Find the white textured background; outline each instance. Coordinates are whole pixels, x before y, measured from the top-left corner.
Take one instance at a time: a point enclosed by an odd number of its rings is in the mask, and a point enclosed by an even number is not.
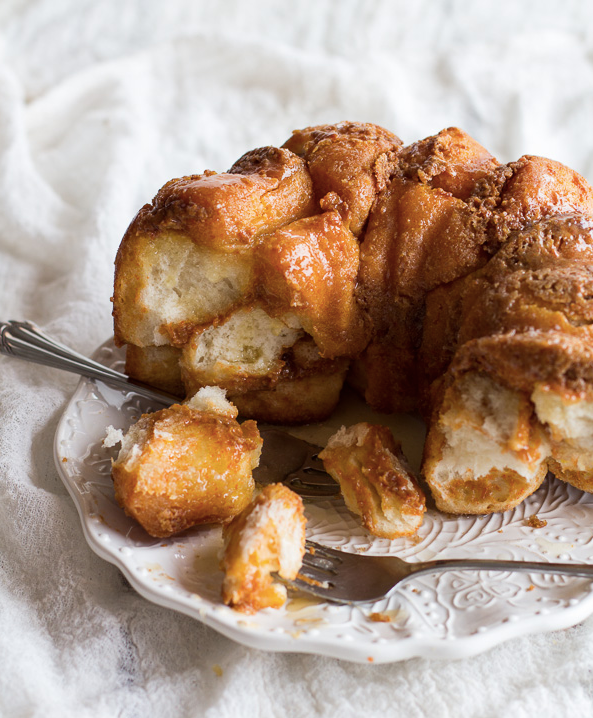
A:
[[[2,0],[0,7],[0,319],[27,318],[87,354],[111,334],[110,302],[114,256],[123,232],[136,211],[169,178],[209,169],[224,170],[248,148],[282,142],[294,127],[346,119],[378,122],[410,142],[454,124],[462,127],[505,162],[531,152],[563,161],[593,180],[593,5],[583,0],[517,2],[513,0],[292,0]],[[419,716],[479,718],[593,715],[593,619],[569,630],[512,641],[476,658],[454,662],[415,660],[384,666],[361,666],[315,656],[270,654],[243,648],[188,618],[150,604],[134,593],[113,567],[96,557],[84,543],[76,511],[53,467],[52,444],[56,423],[77,380],[72,376],[0,358],[0,716],[229,716]]]

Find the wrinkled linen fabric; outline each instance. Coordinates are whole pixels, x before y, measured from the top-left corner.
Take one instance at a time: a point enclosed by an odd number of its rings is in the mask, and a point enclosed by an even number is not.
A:
[[[248,148],[284,142],[293,128],[348,119],[380,123],[409,143],[451,125],[461,126],[505,162],[531,152],[566,162],[593,181],[593,7],[579,0],[524,2],[313,0],[284,3],[273,0],[166,0],[4,0],[0,7],[0,319],[32,319],[52,335],[88,355],[111,334],[113,260],[122,235],[137,210],[170,178],[211,169],[224,171]],[[131,589],[117,569],[95,555],[85,543],[76,510],[53,465],[52,446],[56,425],[78,381],[74,376],[0,356],[0,716],[209,716],[425,716],[476,718],[593,715],[593,619],[567,630],[513,639],[478,656],[455,661],[416,659],[385,665],[366,666],[318,656],[268,653],[241,646],[190,618],[148,602]]]

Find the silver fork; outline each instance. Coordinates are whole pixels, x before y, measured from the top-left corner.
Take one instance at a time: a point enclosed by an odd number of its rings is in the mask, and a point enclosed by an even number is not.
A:
[[[45,334],[32,322],[11,320],[0,324],[0,353],[31,362],[71,372],[141,396],[165,406],[181,401],[179,397],[137,381],[124,374],[82,355]],[[317,455],[321,447],[295,437],[276,427],[259,425],[259,430],[264,442],[259,466],[254,470],[254,478],[261,484],[283,482],[303,497],[330,497],[340,493],[339,485],[326,473]]]
[[[413,562],[408,562],[395,556],[369,556],[332,549],[307,540],[303,563],[297,579],[290,581],[282,580],[290,586],[319,597],[327,601],[345,604],[359,604],[377,601],[385,597],[396,587],[412,576],[450,570],[475,570],[511,572],[515,571],[548,574],[560,574],[593,579],[593,565],[477,559],[447,559]]]

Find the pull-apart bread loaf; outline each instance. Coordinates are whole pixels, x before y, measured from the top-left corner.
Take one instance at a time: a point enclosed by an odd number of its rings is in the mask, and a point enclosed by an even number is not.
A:
[[[504,165],[461,130],[452,127],[405,148],[396,136],[374,125],[347,122],[296,131],[282,148],[264,148],[247,153],[225,174],[207,173],[171,181],[137,215],[123,239],[116,261],[114,308],[116,342],[127,345],[127,371],[139,379],[183,395],[210,384],[223,387],[243,416],[282,424],[322,420],[333,410],[345,379],[359,391],[373,408],[387,412],[419,409],[429,423],[422,470],[440,509],[461,514],[500,511],[513,507],[540,485],[548,470],[578,487],[593,492],[593,339],[590,328],[593,315],[593,190],[579,174],[552,160],[528,155]]]

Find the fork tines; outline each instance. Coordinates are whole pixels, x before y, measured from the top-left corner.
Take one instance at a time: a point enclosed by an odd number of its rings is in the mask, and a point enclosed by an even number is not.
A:
[[[293,586],[317,594],[316,588],[322,596],[327,596],[327,591],[333,588],[334,584],[332,580],[338,573],[339,565],[343,562],[339,552],[309,541],[307,541],[301,569],[297,578],[291,582]]]
[[[338,552],[333,552],[325,547],[317,545],[307,541],[306,544],[306,550],[303,559],[303,566],[325,572],[332,575],[337,575],[337,568],[342,561],[341,557],[334,555]]]

